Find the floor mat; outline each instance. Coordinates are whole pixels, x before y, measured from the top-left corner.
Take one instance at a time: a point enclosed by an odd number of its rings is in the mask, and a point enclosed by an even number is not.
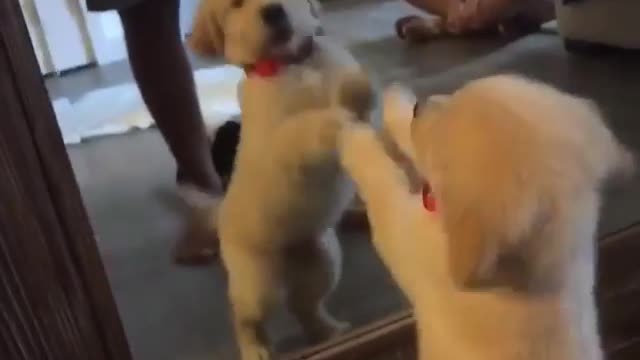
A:
[[[73,103],[67,98],[54,99],[52,103],[65,144],[77,144],[88,138],[107,135],[121,134],[136,129],[145,129],[151,127],[154,123],[142,100],[139,91],[134,82],[90,91]],[[220,66],[195,71],[194,76],[203,114],[207,127],[212,128],[232,117],[238,115],[240,111],[237,99],[237,85],[244,75],[242,69],[232,66]]]

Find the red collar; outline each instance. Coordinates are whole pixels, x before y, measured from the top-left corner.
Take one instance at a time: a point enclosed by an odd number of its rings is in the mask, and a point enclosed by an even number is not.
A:
[[[426,210],[430,212],[436,212],[437,208],[437,205],[435,197],[432,191],[431,186],[427,183],[424,184],[422,191],[422,197],[423,205]]]
[[[267,78],[277,76],[280,72],[284,65],[282,62],[274,59],[266,59],[260,61],[253,65],[245,68],[246,75],[251,77],[251,76]]]
[[[284,67],[295,64],[300,64],[312,56],[315,47],[314,42],[314,38],[311,36],[304,40],[297,53],[282,59],[269,58],[260,60],[256,63],[245,67],[245,71],[248,77],[249,76],[268,78],[276,76],[281,72]]]

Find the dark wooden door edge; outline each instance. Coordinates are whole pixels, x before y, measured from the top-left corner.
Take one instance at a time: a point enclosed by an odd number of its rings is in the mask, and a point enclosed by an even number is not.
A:
[[[636,223],[621,230],[611,233],[606,236],[601,238],[598,244],[599,249],[597,274],[598,278],[599,298],[604,299],[622,294],[631,290],[639,285],[638,275],[640,275],[640,264],[637,259],[640,252],[640,223]]]
[[[610,359],[637,360],[636,359],[640,358],[640,336],[636,336],[635,338],[628,340],[623,343],[618,344],[610,348],[606,352],[607,358]]]
[[[0,313],[0,357],[9,359],[129,360],[131,356],[110,288],[72,170],[38,66],[18,0],[0,0],[0,95],[5,99],[0,108],[0,175],[2,186],[0,205],[0,268],[4,271],[0,276],[0,308],[13,311]],[[5,351],[12,355],[4,357]]]
[[[288,355],[283,358],[286,360],[304,360],[308,359],[321,360],[365,359],[369,356],[386,349],[390,346],[404,344],[415,336],[415,322],[412,311],[403,311],[364,327],[357,329],[350,333],[326,343],[297,352]]]
[[[284,357],[285,360],[303,360],[307,359],[320,360],[366,359],[378,352],[384,351],[386,346],[406,346],[415,339],[415,319],[411,311],[403,311],[388,317],[371,325],[358,329],[353,332],[329,342],[294,353]],[[599,243],[601,247],[615,242],[622,241],[626,238],[640,234],[640,223],[635,223],[621,230],[610,233],[602,237]],[[634,338],[630,343],[638,346],[639,338]],[[608,350],[611,352],[621,351],[617,348]]]
[[[622,240],[628,238],[632,236],[640,236],[640,222],[636,222],[622,229],[611,232],[601,237],[601,241],[599,243],[599,247],[609,246]]]

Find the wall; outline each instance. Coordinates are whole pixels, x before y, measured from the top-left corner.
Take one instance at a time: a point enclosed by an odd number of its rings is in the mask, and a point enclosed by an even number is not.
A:
[[[83,4],[83,9],[87,26],[94,50],[97,63],[102,65],[117,61],[121,61],[127,57],[123,31],[119,17],[115,11],[111,11],[98,13],[92,12],[87,12],[86,8]],[[181,0],[180,14],[181,30],[183,36],[190,32],[193,17],[200,0]]]
[[[53,66],[47,45],[39,18],[35,8],[34,0],[20,0],[20,6],[28,28],[30,37],[40,68],[42,75],[53,71]]]
[[[101,12],[87,12],[85,0],[19,0],[28,27],[31,39],[41,70],[43,74],[58,72],[93,63],[101,65],[123,60],[127,57],[123,31],[119,17],[115,11]],[[180,11],[181,32],[183,36],[190,32],[193,17],[200,0],[182,0]]]

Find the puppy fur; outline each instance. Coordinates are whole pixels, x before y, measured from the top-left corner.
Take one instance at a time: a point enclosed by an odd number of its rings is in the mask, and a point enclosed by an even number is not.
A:
[[[412,120],[415,96],[397,86],[385,92],[384,117],[386,133],[414,164],[421,179],[428,179],[438,206],[434,213],[423,208],[420,193],[411,192],[407,176],[388,155],[378,135],[369,126],[357,125],[343,132],[341,150],[342,163],[355,182],[369,214],[375,247],[414,307],[418,326],[420,359],[476,360],[599,360],[603,358],[597,326],[594,292],[595,250],[594,238],[600,202],[600,188],[608,178],[633,167],[632,157],[618,142],[605,125],[596,106],[589,101],[566,94],[543,84],[519,77],[503,75],[473,81],[450,96],[443,96],[419,103],[418,116]]]
[[[318,3],[306,0],[204,0],[197,14],[190,45],[202,55],[223,54],[229,62],[243,67],[260,61],[269,45],[269,29],[264,23],[264,7],[276,4],[284,9],[293,31],[288,47],[294,48],[310,37],[314,38],[314,49],[309,58],[298,64],[287,66],[279,75],[267,78],[249,75],[241,84],[239,91],[242,119],[238,150],[227,193],[217,213],[211,215],[213,221],[217,221],[222,257],[228,273],[230,301],[232,305],[236,336],[242,359],[270,359],[271,349],[263,327],[272,307],[281,300],[285,301],[290,311],[296,316],[310,340],[322,340],[346,330],[347,325],[334,319],[325,309],[325,300],[340,278],[341,253],[334,227],[354,197],[354,186],[341,169],[337,154],[337,138],[343,127],[355,121],[368,121],[374,95],[368,79],[354,59],[345,49],[319,35]]]

